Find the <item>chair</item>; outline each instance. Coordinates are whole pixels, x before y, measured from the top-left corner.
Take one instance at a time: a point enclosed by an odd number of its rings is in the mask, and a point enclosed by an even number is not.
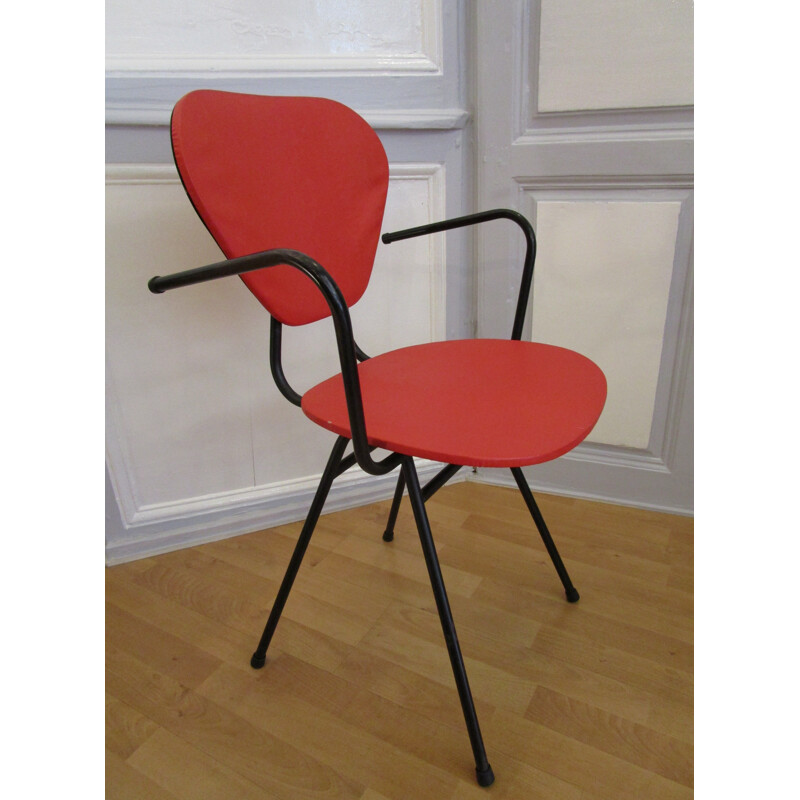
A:
[[[356,464],[369,474],[381,475],[400,468],[384,540],[391,541],[398,508],[407,488],[474,756],[478,783],[486,787],[493,782],[424,503],[463,466],[510,468],[571,603],[579,599],[522,472],[522,467],[554,459],[578,445],[594,427],[606,399],[606,382],[602,371],[589,359],[565,348],[520,341],[535,259],[535,235],[530,223],[515,210],[494,210],[382,235],[384,244],[501,218],[520,227],[528,245],[510,340],[448,341],[412,346],[370,358],[356,345],[348,310],[366,290],[378,244],[389,177],[387,158],[376,134],[356,112],[328,99],[259,96],[204,90],[188,93],[175,106],[170,126],[174,156],[185,190],[199,215],[227,258],[222,262],[148,281],[153,293],[238,274],[271,316],[270,366],[279,391],[310,418],[337,437],[251,665],[263,668],[267,650],[333,480]],[[341,372],[300,395],[289,385],[281,364],[282,327],[301,325],[332,316]],[[433,459],[446,465],[427,485],[421,487],[413,458]],[[379,461],[372,457],[377,447],[391,452]]]

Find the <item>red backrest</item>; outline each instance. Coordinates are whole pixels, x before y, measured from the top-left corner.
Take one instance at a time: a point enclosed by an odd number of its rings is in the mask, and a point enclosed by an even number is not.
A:
[[[314,258],[332,275],[350,306],[362,296],[369,280],[378,243],[388,185],[388,161],[377,135],[359,115],[337,102],[320,98],[259,96],[200,89],[185,96],[174,107],[171,130],[174,157],[185,188],[197,212],[226,256],[231,258],[275,248],[296,249]],[[291,325],[304,324],[329,316],[327,304],[308,278],[292,267],[279,266],[242,275],[245,283],[276,320]]]

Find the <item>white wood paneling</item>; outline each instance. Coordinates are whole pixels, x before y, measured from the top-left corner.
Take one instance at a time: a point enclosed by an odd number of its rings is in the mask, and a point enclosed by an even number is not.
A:
[[[539,32],[538,107],[539,112],[558,112],[597,109],[619,109],[692,105],[693,99],[693,0],[603,0],[542,0]]]

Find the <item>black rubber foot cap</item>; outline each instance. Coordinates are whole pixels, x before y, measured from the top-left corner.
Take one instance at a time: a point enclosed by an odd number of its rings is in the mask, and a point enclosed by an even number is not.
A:
[[[266,655],[261,655],[257,653],[254,653],[251,659],[250,663],[252,668],[256,669],[260,669],[265,665],[266,659]]]
[[[394,534],[393,530],[387,529],[383,534],[383,541],[388,542],[393,541],[394,535]]]
[[[566,591],[566,597],[569,603],[573,603],[577,602],[580,598],[578,591],[574,587]]]
[[[480,786],[484,787],[488,787],[494,782],[495,778],[494,774],[490,765],[489,764],[485,770],[479,770],[476,768],[477,781]]]

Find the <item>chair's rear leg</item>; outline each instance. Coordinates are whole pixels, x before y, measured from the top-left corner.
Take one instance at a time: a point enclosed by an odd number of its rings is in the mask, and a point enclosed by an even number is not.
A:
[[[456,474],[461,467],[460,465],[448,464],[422,488],[422,495],[425,503]],[[386,542],[393,541],[394,528],[405,487],[405,478],[401,468],[392,505],[383,538]]]
[[[567,600],[572,603],[578,601],[580,597],[578,592],[573,585],[532,493],[520,468],[514,467],[511,471],[534,521],[566,592]]]
[[[251,659],[251,666],[257,669],[264,666],[268,647],[275,630],[317,522],[334,479],[338,474],[344,451],[349,440],[344,437],[339,437],[332,451],[294,550],[260,641]]]
[[[475,760],[477,780],[481,786],[489,786],[494,780],[494,774],[488,762],[457,636],[432,536],[423,498],[413,461],[410,457],[403,460],[403,473],[409,489],[409,495],[437,607]]]
[[[382,537],[384,541],[389,542],[393,540],[394,534],[394,526],[396,522],[405,487],[405,480],[402,468],[399,473],[398,479],[392,504],[387,522],[386,528]]]

